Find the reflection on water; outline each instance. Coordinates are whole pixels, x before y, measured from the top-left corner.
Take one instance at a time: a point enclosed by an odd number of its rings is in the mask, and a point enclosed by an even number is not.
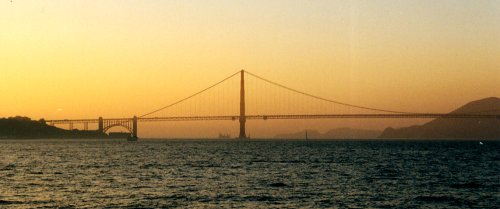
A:
[[[329,207],[388,207],[393,206],[414,207],[495,207],[500,205],[500,142],[487,142],[482,147],[476,142],[377,142],[373,141],[355,142],[344,141],[328,142],[287,142],[183,141],[142,141],[136,142],[91,140],[85,141],[44,140],[38,141],[4,141],[0,142],[0,207],[41,207],[48,206],[77,207],[261,207],[310,207],[314,208]]]

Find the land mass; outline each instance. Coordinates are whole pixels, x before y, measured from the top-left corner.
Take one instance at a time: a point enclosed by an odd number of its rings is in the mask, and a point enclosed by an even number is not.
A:
[[[308,139],[318,139],[322,140],[327,139],[373,139],[378,137],[381,133],[381,131],[375,130],[354,129],[350,128],[338,128],[336,129],[332,129],[324,133],[321,133],[316,130],[307,130],[302,131],[290,134],[280,134],[275,136],[275,138],[284,139],[305,139],[306,131],[307,131],[307,135]]]
[[[422,125],[418,125],[395,129],[390,127],[384,130],[379,138],[417,139],[500,139],[500,118],[494,119],[479,118],[477,119],[472,118],[466,119],[450,119],[438,118]],[[500,115],[500,98],[491,97],[468,103],[461,107],[449,113],[451,114],[487,114]]]
[[[107,134],[98,131],[88,130],[66,130],[52,126],[47,125],[43,119],[36,121],[29,119],[31,118],[16,116],[18,117],[0,118],[0,139],[44,139],[63,138],[108,138]]]
[[[418,125],[396,129],[391,127],[387,128],[382,132],[374,130],[369,130],[346,128],[333,129],[325,133],[321,133],[315,130],[306,130],[290,134],[280,134],[275,136],[275,138],[297,139],[304,139],[306,136],[306,131],[309,139],[370,139],[378,138],[389,139],[494,139],[500,139],[500,102],[500,98],[493,97],[483,99],[471,102],[449,113],[452,114],[480,114],[497,115],[497,118],[482,118],[452,119],[438,118],[422,125]],[[123,137],[128,133],[117,133],[111,136],[94,130],[67,130],[47,125],[43,119],[36,121],[29,119],[31,118],[16,116],[18,117],[0,118],[0,139],[26,139],[71,138],[104,138]]]

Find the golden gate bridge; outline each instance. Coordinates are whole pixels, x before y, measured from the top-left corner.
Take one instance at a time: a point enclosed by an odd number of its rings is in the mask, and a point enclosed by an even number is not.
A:
[[[452,113],[415,113],[361,106],[329,99],[304,92],[267,79],[247,71],[241,70],[202,90],[180,100],[147,113],[129,118],[105,118],[101,117],[94,119],[77,119],[45,120],[51,126],[62,125],[67,126],[71,131],[77,125],[83,125],[84,130],[88,130],[90,124],[97,124],[97,131],[104,133],[114,127],[122,127],[128,130],[131,136],[137,139],[138,122],[187,121],[231,120],[239,122],[239,138],[246,139],[246,120],[276,120],[354,118],[433,118],[500,119],[500,115],[490,114],[486,111],[482,112],[456,114]],[[239,84],[239,88],[234,87]],[[250,103],[247,98],[251,98]]]

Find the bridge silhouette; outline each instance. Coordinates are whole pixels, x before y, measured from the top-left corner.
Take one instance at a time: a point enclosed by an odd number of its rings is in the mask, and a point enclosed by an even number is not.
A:
[[[329,99],[304,92],[272,81],[247,71],[241,70],[198,92],[175,102],[142,115],[128,118],[106,118],[100,117],[96,119],[77,119],[45,120],[51,126],[62,125],[67,126],[71,131],[75,125],[83,125],[84,130],[88,130],[89,124],[97,124],[98,131],[104,133],[114,127],[122,127],[128,130],[132,137],[138,138],[138,122],[185,121],[197,121],[226,120],[239,121],[239,139],[247,138],[246,125],[246,120],[277,120],[310,119],[359,118],[432,118],[471,119],[500,119],[500,115],[490,114],[486,111],[482,112],[456,114],[452,113],[423,113],[409,112],[361,106]],[[247,108],[246,88],[251,88],[252,98],[256,100],[253,104],[254,110],[249,114]],[[254,86],[245,86],[245,76],[252,79]],[[239,89],[234,87],[234,81],[238,76]],[[226,102],[230,100],[238,100],[238,103]],[[216,93],[208,96],[206,95],[212,91]],[[208,104],[212,104],[213,108],[207,108]],[[223,85],[227,83],[233,84],[228,86]],[[203,98],[196,102],[197,97]],[[276,103],[285,103],[280,105]]]

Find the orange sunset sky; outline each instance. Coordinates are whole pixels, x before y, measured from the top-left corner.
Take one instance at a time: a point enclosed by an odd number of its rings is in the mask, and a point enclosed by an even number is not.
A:
[[[0,7],[0,117],[22,115],[37,119],[67,119],[107,117],[130,117],[143,114],[188,96],[242,69],[294,88],[327,98],[364,106],[412,112],[448,112],[470,101],[487,97],[500,96],[500,1],[488,0],[418,0],[413,1],[379,0],[352,1],[322,0],[222,0],[214,1],[174,0],[170,1],[150,0],[101,0],[97,1],[79,0],[1,0]],[[351,126],[357,128],[382,129],[388,126],[400,126],[425,122],[425,120],[361,120],[357,121],[315,120],[311,121],[248,121],[248,131],[251,135],[265,137],[309,128],[324,131],[336,127]],[[140,123],[139,135],[147,137],[210,137],[222,132],[237,135],[238,124],[232,121],[221,122]]]

